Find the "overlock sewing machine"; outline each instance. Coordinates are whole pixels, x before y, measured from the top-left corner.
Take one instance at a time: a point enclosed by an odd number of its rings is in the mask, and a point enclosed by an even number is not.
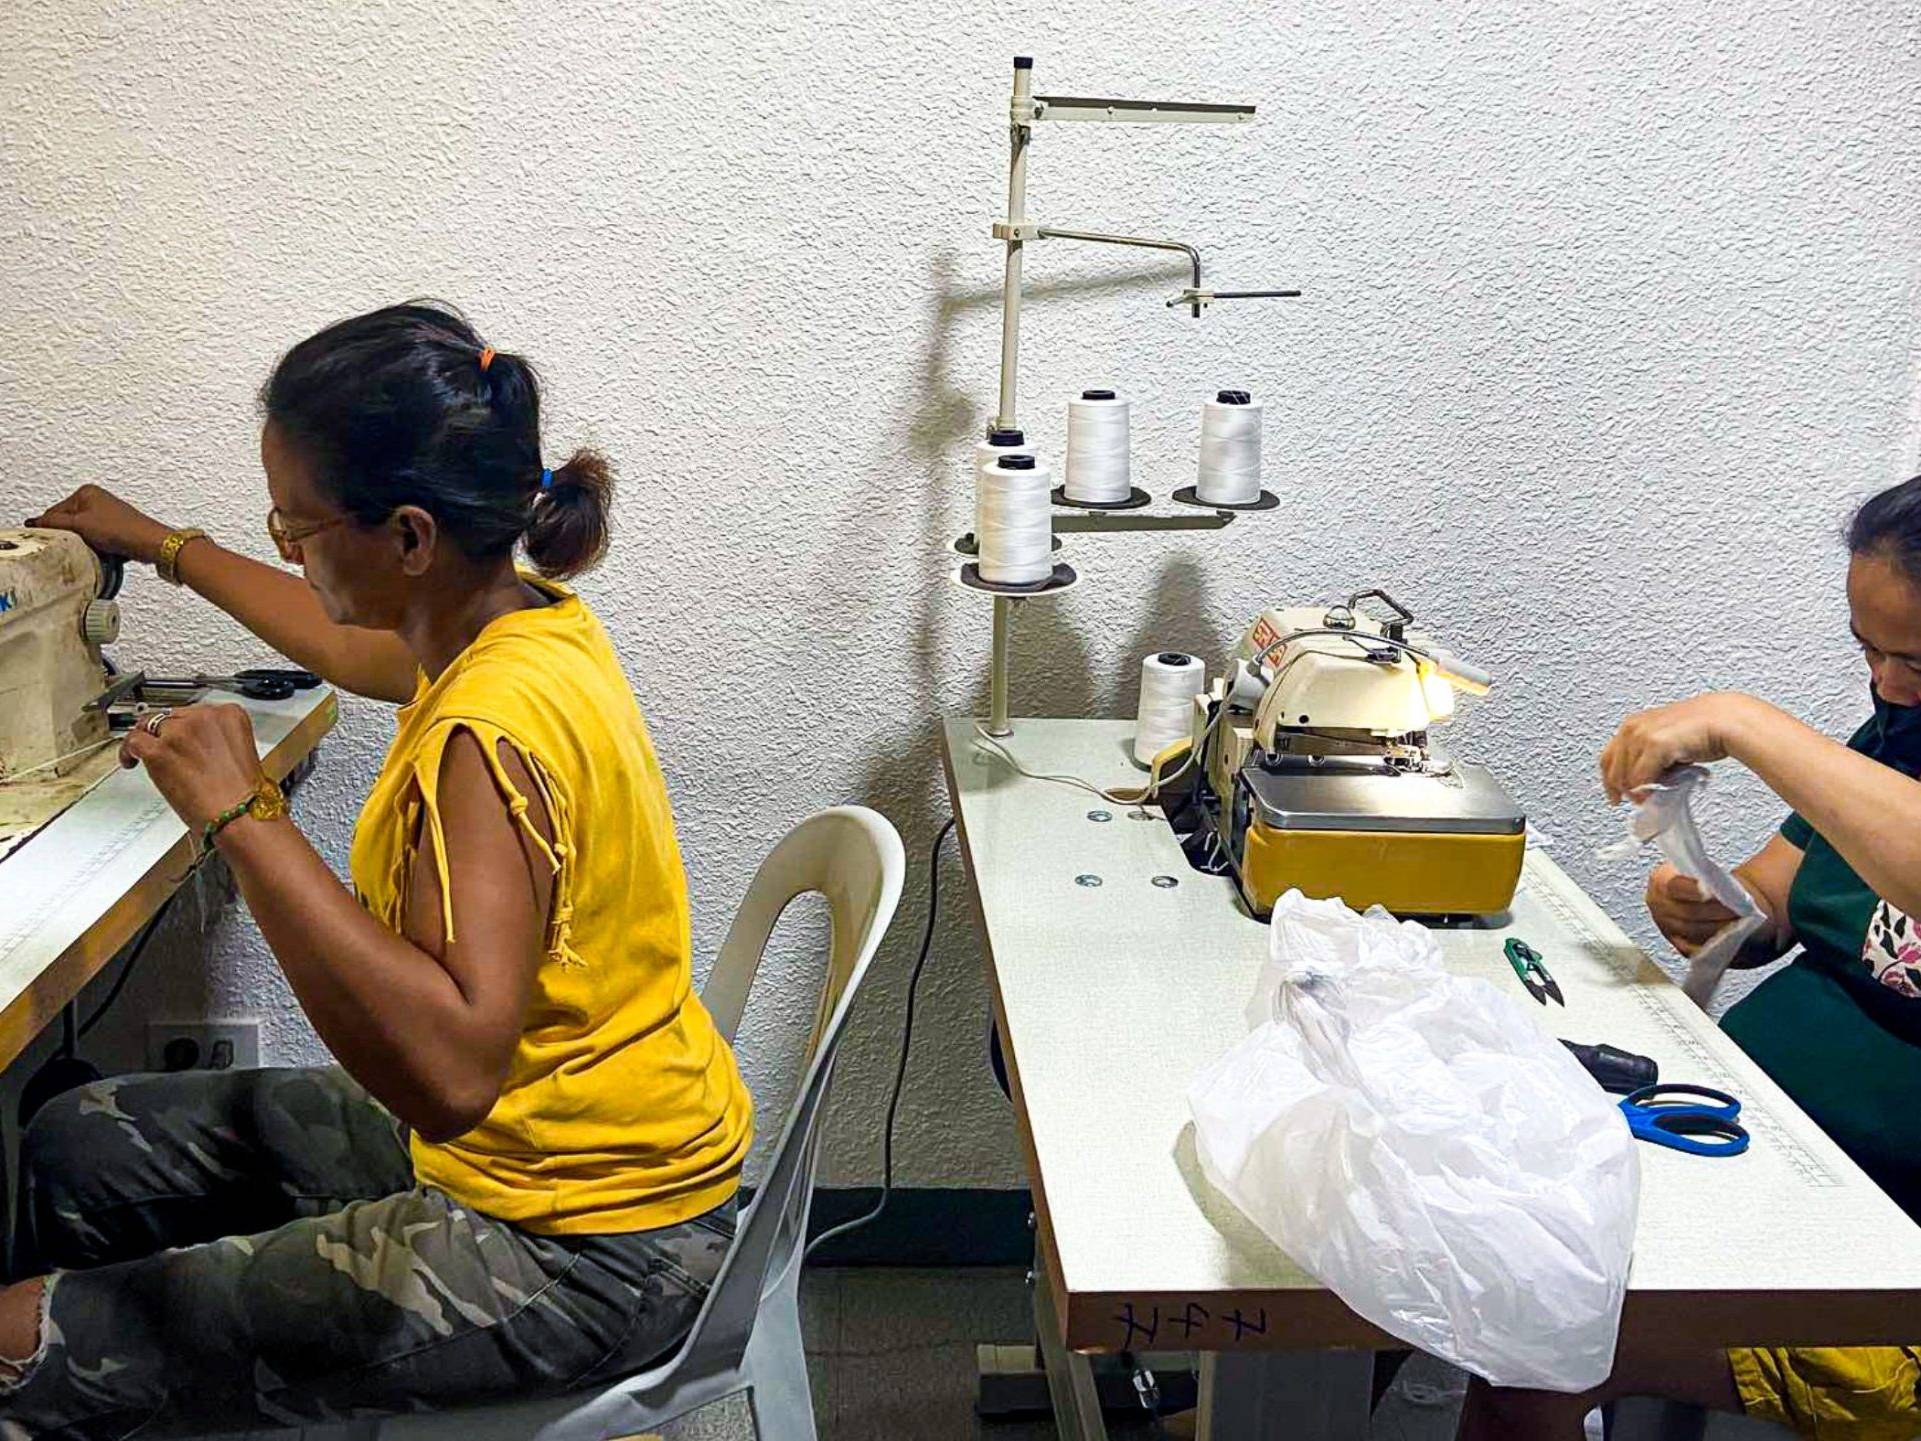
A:
[[[1402,916],[1465,917],[1503,912],[1515,894],[1525,850],[1525,815],[1485,767],[1453,760],[1432,738],[1432,729],[1454,715],[1456,690],[1484,693],[1491,678],[1409,628],[1415,616],[1381,590],[1352,595],[1342,606],[1269,609],[1248,628],[1234,654],[1231,670],[1196,700],[1192,743],[1200,830],[1187,843],[1196,864],[1223,866],[1234,874],[1251,909],[1264,916],[1283,892],[1295,887],[1312,897],[1339,897],[1358,910],[1377,903]],[[1362,610],[1369,600],[1388,613],[1378,618]]]

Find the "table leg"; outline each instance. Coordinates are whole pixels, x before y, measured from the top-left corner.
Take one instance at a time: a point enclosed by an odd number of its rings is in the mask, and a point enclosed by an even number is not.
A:
[[[1368,1441],[1374,1354],[1363,1350],[1338,1352],[1251,1352],[1205,1353],[1201,1358],[1199,1410],[1195,1435],[1198,1441],[1244,1441],[1248,1438],[1285,1437],[1289,1441]]]
[[[1036,1332],[1048,1381],[1048,1389],[1060,1441],[1109,1441],[1089,1357],[1067,1350],[1060,1341],[1061,1327],[1055,1308],[1051,1283],[1037,1249],[1032,1285]]]

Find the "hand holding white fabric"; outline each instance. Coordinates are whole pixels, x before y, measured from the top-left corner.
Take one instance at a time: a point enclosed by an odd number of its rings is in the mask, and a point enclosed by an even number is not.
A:
[[[1693,817],[1692,799],[1709,781],[1709,772],[1701,766],[1684,766],[1668,772],[1660,782],[1644,786],[1632,795],[1633,808],[1626,817],[1628,835],[1597,852],[1603,858],[1616,859],[1635,854],[1645,844],[1654,843],[1675,868],[1698,882],[1707,893],[1734,913],[1735,918],[1692,954],[1682,986],[1688,996],[1703,1008],[1747,940],[1769,920],[1744,886],[1709,854]]]

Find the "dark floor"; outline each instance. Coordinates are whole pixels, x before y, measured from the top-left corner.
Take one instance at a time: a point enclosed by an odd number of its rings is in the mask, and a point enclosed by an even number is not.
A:
[[[1050,1441],[1057,1435],[1050,1417],[984,1422],[974,1412],[976,1343],[1022,1342],[1032,1340],[1031,1302],[1020,1270],[911,1270],[865,1268],[809,1271],[803,1283],[803,1328],[808,1347],[818,1430],[824,1441]],[[1452,1437],[1461,1379],[1438,1364],[1416,1357],[1376,1412],[1372,1441],[1446,1441]],[[666,1429],[667,1441],[751,1441],[753,1433],[744,1399],[715,1405]],[[1146,1441],[1156,1434],[1145,1417],[1133,1424],[1117,1416],[1109,1427],[1116,1441]],[[1176,1420],[1169,1432],[1187,1434]]]
[[[974,1412],[976,1345],[983,1343],[1022,1344],[1032,1341],[1030,1302],[1023,1271],[1008,1269],[926,1270],[858,1268],[809,1270],[803,1282],[802,1308],[818,1432],[823,1441],[1054,1441],[1056,1432],[1049,1415],[983,1422]],[[1418,1354],[1407,1363],[1374,1413],[1369,1441],[1451,1441],[1464,1386],[1462,1373]],[[732,1398],[664,1428],[665,1441],[755,1441],[746,1399]],[[1170,1417],[1163,1431],[1144,1415],[1109,1414],[1112,1441],[1175,1441],[1191,1435],[1191,1415]],[[1717,1418],[1705,1441],[1793,1441],[1785,1432],[1731,1418]],[[1666,1434],[1655,1416],[1623,1417],[1622,1432],[1638,1437]],[[306,1441],[359,1441],[346,1433],[308,1431]],[[1598,1417],[1590,1417],[1590,1436],[1598,1439]]]

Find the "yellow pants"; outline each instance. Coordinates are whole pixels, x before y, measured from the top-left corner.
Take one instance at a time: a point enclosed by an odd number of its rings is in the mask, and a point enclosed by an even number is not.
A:
[[[1751,1348],[1730,1350],[1728,1356],[1738,1392],[1746,1414],[1792,1428],[1800,1435],[1822,1441],[1912,1441],[1921,1436],[1921,1406],[1916,1390],[1921,1381],[1920,1347],[1851,1347],[1847,1348]]]

